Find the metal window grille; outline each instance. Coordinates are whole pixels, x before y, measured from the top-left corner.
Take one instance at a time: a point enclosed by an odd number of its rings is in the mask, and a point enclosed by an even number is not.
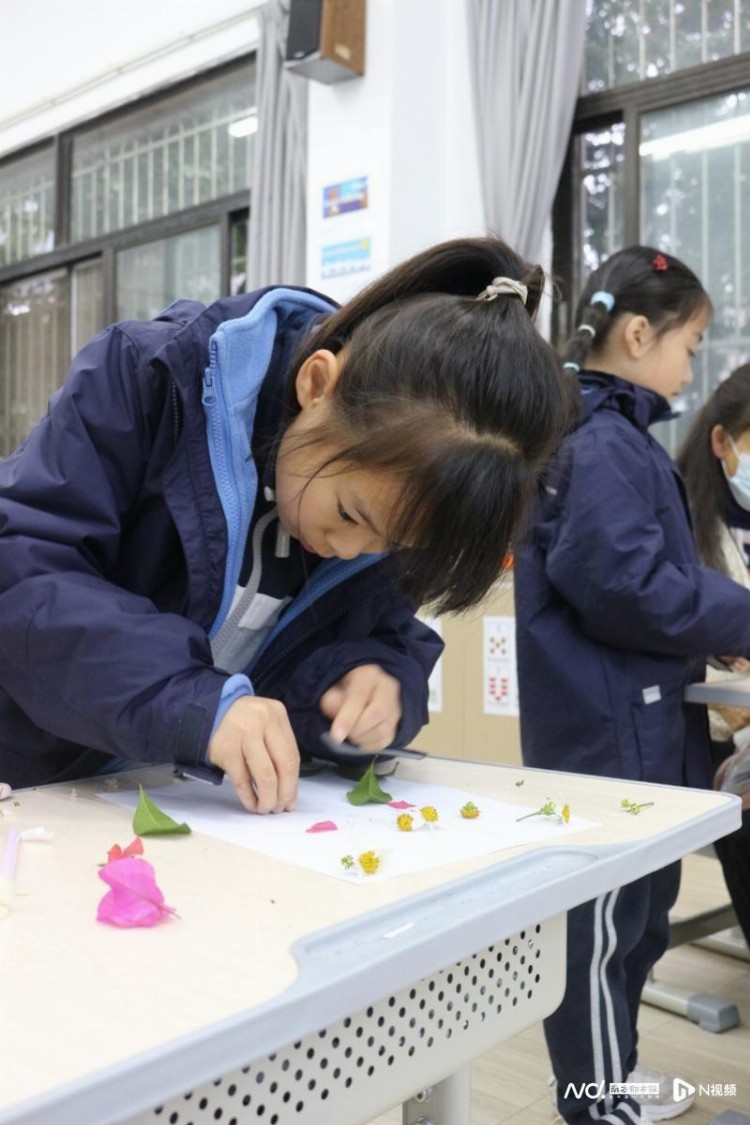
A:
[[[54,244],[54,157],[51,149],[8,163],[0,168],[0,268],[53,249]]]
[[[68,277],[66,270],[57,270],[22,280],[0,289],[0,370],[4,373],[0,385],[0,456],[8,454],[24,440],[35,422],[45,413],[49,396],[62,382],[70,350],[69,339],[70,322]]]
[[[252,167],[254,108],[254,68],[243,67],[230,77],[202,84],[198,91],[160,100],[155,106],[75,137],[73,149],[71,231],[73,241],[97,237],[250,188]]]
[[[591,93],[625,84],[662,76],[680,70],[750,51],[750,0],[643,0],[588,0],[588,17],[585,89]]]

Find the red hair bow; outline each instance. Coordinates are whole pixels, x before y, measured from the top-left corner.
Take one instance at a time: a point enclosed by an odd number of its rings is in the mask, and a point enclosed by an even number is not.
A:
[[[652,260],[652,265],[655,270],[661,272],[665,271],[670,267],[666,258],[663,254],[656,254]]]

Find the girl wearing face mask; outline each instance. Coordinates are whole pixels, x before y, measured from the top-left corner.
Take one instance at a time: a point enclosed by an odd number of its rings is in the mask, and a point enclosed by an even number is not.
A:
[[[750,589],[750,574],[742,544],[750,529],[750,362],[736,369],[716,390],[696,418],[677,460],[685,481],[697,545],[702,562]],[[715,707],[709,711],[712,753],[717,769],[714,786],[739,792],[743,800],[743,824],[739,830],[715,843],[735,911],[746,940],[750,945],[750,758],[750,708]],[[742,673],[750,670],[747,659],[721,660]],[[721,672],[709,666],[707,679],[728,674],[726,665]]]

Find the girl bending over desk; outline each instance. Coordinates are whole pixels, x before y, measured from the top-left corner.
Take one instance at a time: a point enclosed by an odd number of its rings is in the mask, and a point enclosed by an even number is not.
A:
[[[411,741],[426,721],[427,680],[442,644],[413,614],[420,603],[460,612],[480,601],[498,577],[546,460],[567,420],[566,374],[532,324],[545,277],[497,239],[445,242],[394,269],[340,309],[322,295],[304,288],[274,287],[204,305],[180,299],[149,322],[125,322],[106,329],[84,347],[42,421],[0,469],[0,778],[17,786],[65,780],[136,762],[170,762],[220,779],[226,772],[246,808],[263,813],[293,807],[300,752],[315,753],[324,730],[371,751]]]

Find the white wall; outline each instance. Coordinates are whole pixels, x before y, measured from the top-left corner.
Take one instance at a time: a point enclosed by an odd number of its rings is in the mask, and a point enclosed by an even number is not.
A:
[[[483,233],[484,225],[479,183],[477,146],[470,82],[466,0],[367,0],[366,75],[329,86],[312,81],[309,88],[308,282],[342,301],[384,269],[431,244],[454,236]],[[366,209],[333,218],[323,218],[321,204],[324,186],[367,175],[370,198]],[[322,265],[323,247],[370,238],[370,268],[331,278]]]
[[[263,0],[0,0],[0,156],[164,86],[251,50],[257,43],[257,9]]]

